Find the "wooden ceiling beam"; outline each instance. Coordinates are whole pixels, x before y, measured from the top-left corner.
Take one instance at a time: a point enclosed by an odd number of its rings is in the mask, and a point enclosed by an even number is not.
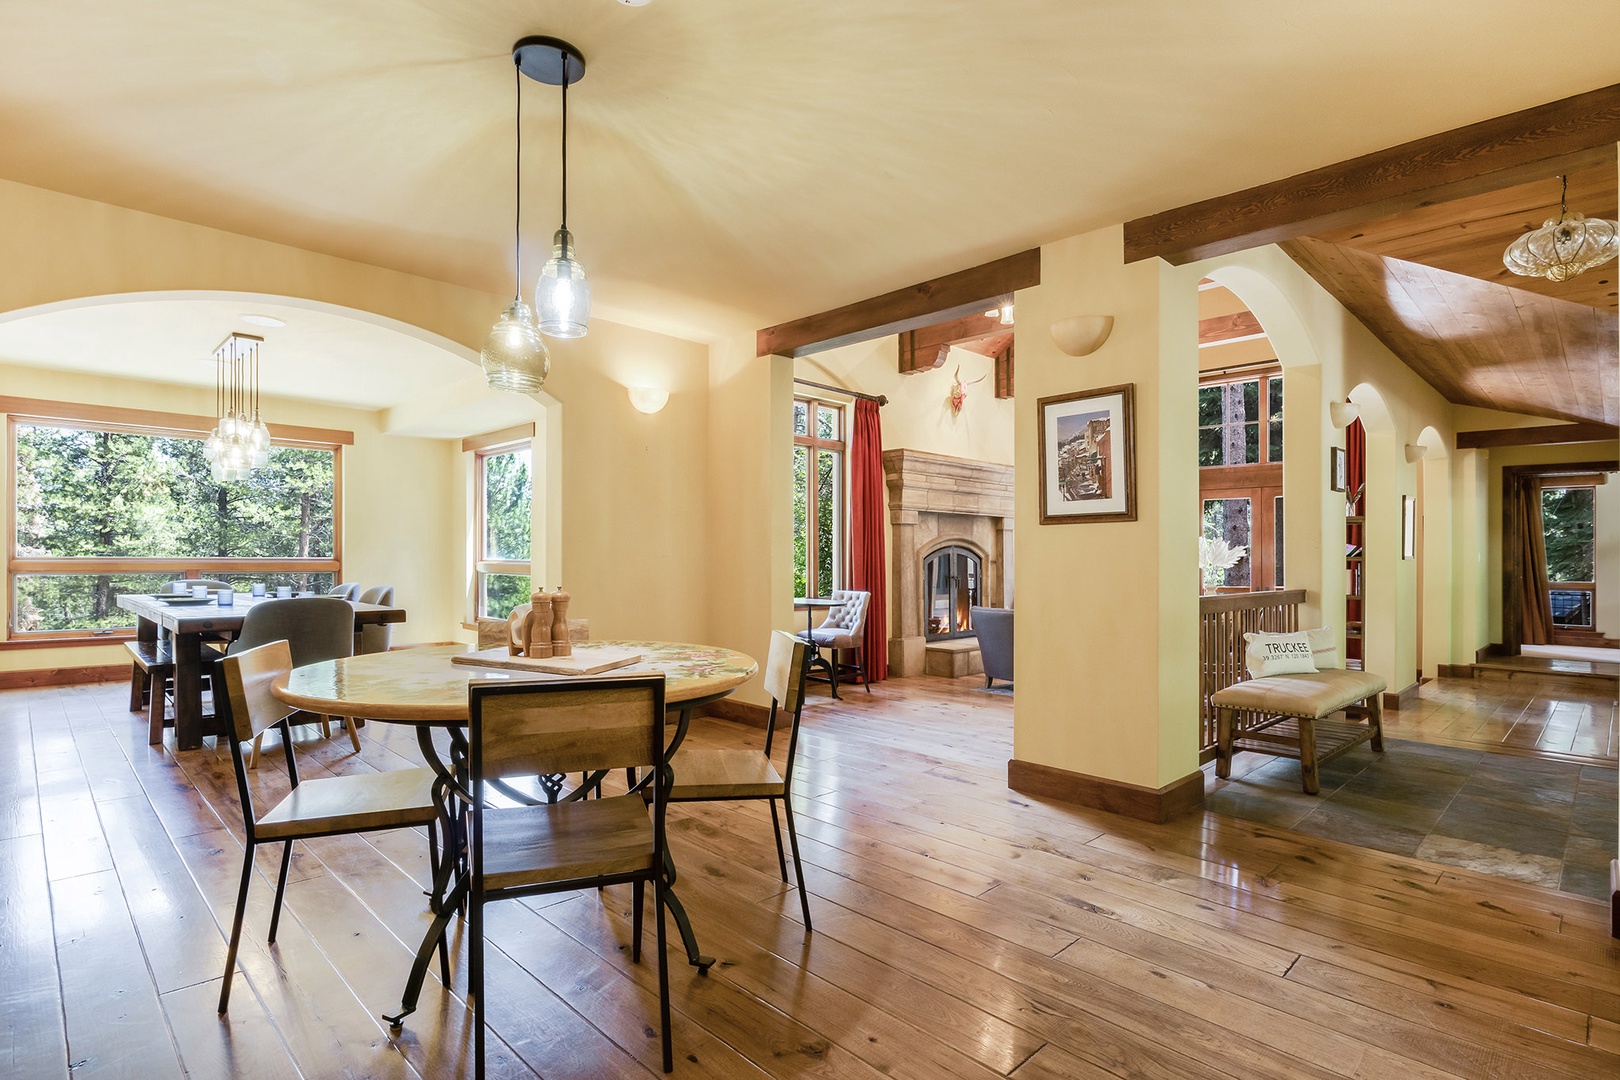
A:
[[[756,336],[757,356],[782,355],[796,357],[914,330],[934,324],[982,314],[985,309],[1012,299],[1013,292],[1040,284],[1040,250],[1035,248],[963,271],[926,281],[849,305],[759,330]]]
[[[1123,226],[1126,263],[1158,256],[1178,265],[1426,206],[1612,161],[1620,138],[1620,83],[1420,139],[1259,186],[1130,221]]]
[[[1460,431],[1455,434],[1456,449],[1464,449],[1559,444],[1611,440],[1620,438],[1620,426],[1587,422],[1512,428]]]
[[[1242,311],[1231,314],[1212,317],[1200,320],[1198,342],[1200,347],[1254,339],[1265,335],[1265,331],[1255,316],[1250,311]]]

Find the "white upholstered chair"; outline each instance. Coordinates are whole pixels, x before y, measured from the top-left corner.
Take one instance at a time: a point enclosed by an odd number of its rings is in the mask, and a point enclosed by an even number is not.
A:
[[[827,618],[819,628],[806,632],[821,653],[812,666],[825,668],[835,698],[840,675],[856,676],[870,693],[870,687],[864,668],[864,631],[871,595],[869,591],[851,590],[834,590],[829,598],[839,605],[830,609]],[[842,661],[839,653],[855,652],[855,662]]]

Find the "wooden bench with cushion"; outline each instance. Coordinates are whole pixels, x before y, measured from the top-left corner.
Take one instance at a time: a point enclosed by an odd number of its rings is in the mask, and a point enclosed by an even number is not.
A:
[[[1238,750],[1250,750],[1300,759],[1304,792],[1319,794],[1319,765],[1369,739],[1374,750],[1382,752],[1381,697],[1387,685],[1382,677],[1357,670],[1325,670],[1308,673],[1275,675],[1243,681],[1217,691],[1210,699],[1217,709],[1217,776],[1229,778],[1232,758]],[[1260,717],[1256,723],[1238,730],[1238,712],[1251,711]],[[1329,721],[1326,717],[1343,709],[1347,721]]]

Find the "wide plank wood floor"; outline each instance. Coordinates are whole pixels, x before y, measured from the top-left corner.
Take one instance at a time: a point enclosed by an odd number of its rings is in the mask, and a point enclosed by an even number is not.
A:
[[[1159,826],[1026,798],[1005,788],[1012,702],[942,680],[918,679],[808,702],[796,801],[815,934],[803,934],[798,898],[778,878],[765,807],[701,804],[670,811],[681,893],[715,969],[701,977],[676,954],[671,961],[677,1075],[692,1077],[1240,1078],[1620,1077],[1620,947],[1607,936],[1608,908],[1590,900],[1207,814]],[[242,827],[228,753],[150,747],[120,685],[0,691],[0,1075],[24,1077],[450,1077],[471,1075],[461,927],[450,988],[431,976],[419,1009],[396,1036],[378,1016],[396,1007],[411,953],[425,927],[426,839],[418,830],[298,844],[277,946],[265,946],[276,850],[261,852],[229,1018],[214,1013],[241,853]],[[628,887],[492,906],[486,971],[492,1077],[644,1077],[658,1068],[655,964],[630,964]],[[346,738],[300,742],[301,766],[310,777],[416,764],[412,732],[372,722],[355,757]],[[719,721],[700,721],[696,745],[757,745],[762,733]],[[254,783],[274,799],[288,783],[272,753]]]

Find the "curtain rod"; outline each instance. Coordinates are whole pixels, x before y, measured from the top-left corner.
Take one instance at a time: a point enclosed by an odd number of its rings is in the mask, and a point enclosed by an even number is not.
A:
[[[797,384],[851,396],[858,399],[874,401],[880,406],[884,406],[888,404],[887,396],[868,394],[851,390],[841,387],[816,382],[796,377],[793,381]]]

